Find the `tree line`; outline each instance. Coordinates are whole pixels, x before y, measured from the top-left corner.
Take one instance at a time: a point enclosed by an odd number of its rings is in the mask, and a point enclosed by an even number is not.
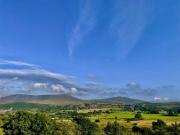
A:
[[[38,112],[36,113],[25,111],[17,111],[17,112],[13,114],[5,115],[5,117],[0,116],[0,135],[180,135],[180,124],[176,123],[175,123],[170,126],[166,125],[165,121],[159,120],[152,122],[152,128],[149,128],[139,127],[136,125],[133,126],[131,131],[126,129],[126,128],[121,125],[116,121],[112,123],[108,122],[104,128],[102,130],[97,124],[98,120],[95,120],[95,122],[93,122],[85,116],[76,114],[75,112],[72,116],[72,119],[62,120],[55,120],[52,118],[46,113],[42,113]],[[139,112],[138,111],[136,115],[135,113],[135,119],[142,119],[141,113]]]

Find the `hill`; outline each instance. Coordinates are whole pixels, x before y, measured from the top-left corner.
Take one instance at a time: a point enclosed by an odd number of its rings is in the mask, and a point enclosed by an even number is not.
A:
[[[0,98],[0,102],[1,104],[12,103],[20,102],[31,103],[48,104],[63,105],[70,104],[75,105],[83,103],[83,101],[79,99],[72,96],[66,94],[58,95],[28,95],[18,94],[16,95],[12,95]]]
[[[144,103],[148,103],[146,101],[138,100],[139,99],[134,99],[126,97],[114,97],[110,98],[102,99],[92,100],[99,103],[115,103],[130,104],[135,104]]]
[[[148,103],[146,102],[141,100],[135,99],[124,97],[115,97],[104,99],[88,100],[82,100],[67,94],[55,95],[32,95],[16,94],[17,95],[12,95],[0,98],[0,104],[15,103],[19,102],[30,103],[46,104],[61,105],[68,105],[66,104],[76,105],[81,104],[87,102],[105,103],[118,103],[127,104],[131,104]]]

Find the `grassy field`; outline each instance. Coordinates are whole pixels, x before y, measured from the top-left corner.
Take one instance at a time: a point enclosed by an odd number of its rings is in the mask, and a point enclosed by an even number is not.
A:
[[[116,120],[117,121],[122,125],[128,128],[132,128],[133,125],[137,124],[138,126],[145,127],[151,127],[153,121],[157,121],[155,120],[160,119],[164,121],[168,124],[171,124],[175,122],[180,122],[180,115],[176,116],[164,116],[160,114],[146,114],[142,113],[143,120],[129,121],[126,120],[129,119],[134,118],[135,113],[129,112],[122,112],[120,113],[103,114],[99,115],[94,115],[89,118],[93,121],[96,121],[94,120],[98,119],[101,121],[97,124],[99,124],[99,126],[103,128],[106,124],[108,122],[112,122]]]

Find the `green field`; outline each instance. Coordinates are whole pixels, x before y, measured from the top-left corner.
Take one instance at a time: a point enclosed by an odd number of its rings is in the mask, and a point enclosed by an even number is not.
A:
[[[96,118],[103,119],[115,119],[116,116],[118,120],[119,119],[125,119],[134,118],[135,113],[127,112],[121,112],[123,113],[118,113],[104,114],[93,116],[92,115],[91,119],[98,119]],[[180,115],[176,116],[164,116],[161,114],[148,114],[142,113],[143,119],[148,120],[155,120],[159,119],[166,120],[180,120]]]
[[[144,127],[151,127],[152,122],[158,120],[156,119],[160,119],[166,122],[168,125],[173,123],[176,122],[180,122],[180,115],[176,116],[164,116],[161,114],[148,114],[142,113],[143,119],[143,120],[126,121],[129,119],[135,118],[134,117],[135,113],[129,112],[121,112],[119,113],[104,114],[98,115],[94,115],[89,118],[93,121],[96,121],[94,120],[98,119],[100,120],[99,125],[100,127],[104,127],[107,123],[108,122],[112,122],[116,120],[117,121],[123,126],[124,126],[128,128],[132,128],[133,125],[136,124],[139,126]]]

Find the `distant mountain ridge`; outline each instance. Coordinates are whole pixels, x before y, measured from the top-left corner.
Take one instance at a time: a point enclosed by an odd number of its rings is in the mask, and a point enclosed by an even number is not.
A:
[[[147,101],[140,100],[138,99],[134,99],[126,97],[111,97],[113,98],[99,99],[94,100],[95,102],[104,103],[117,103],[132,104],[147,103]]]
[[[1,104],[12,103],[20,102],[31,103],[48,104],[60,105],[71,104],[75,105],[78,104],[82,104],[83,102],[83,100],[76,98],[70,95],[65,94],[59,95],[31,95],[15,94],[17,95],[12,95],[4,97],[2,97],[0,98],[0,102]]]
[[[67,94],[55,95],[31,95],[19,94],[15,94],[17,95],[12,95],[0,98],[0,104],[13,103],[21,102],[28,103],[48,104],[59,105],[65,105],[70,104],[75,105],[89,102],[106,103],[115,103],[130,104],[147,103],[146,101],[124,97],[115,97],[103,99],[87,100],[83,100],[72,96]]]

